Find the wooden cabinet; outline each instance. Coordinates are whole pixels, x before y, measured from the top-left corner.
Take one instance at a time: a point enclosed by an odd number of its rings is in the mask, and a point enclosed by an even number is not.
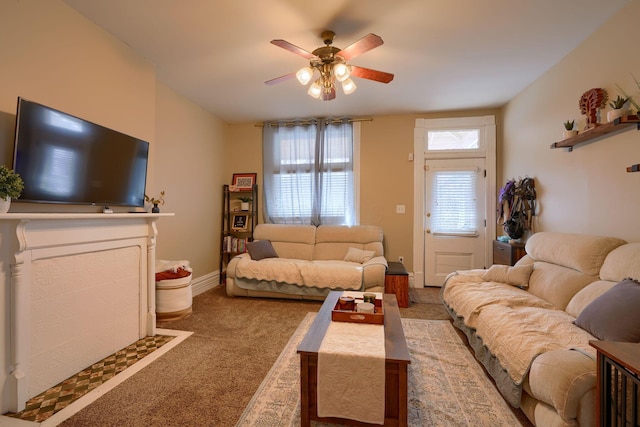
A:
[[[385,281],[384,292],[387,293],[395,294],[398,302],[398,306],[404,308],[409,307],[409,282],[408,280],[409,276],[403,264],[399,262],[388,262],[388,268],[385,274]]]
[[[231,258],[247,251],[246,244],[253,240],[253,233],[258,221],[258,186],[254,184],[251,190],[230,191],[229,185],[224,185],[223,189],[221,235],[221,248],[219,268],[221,284],[225,282],[226,276],[226,268]],[[243,200],[250,199],[247,209],[243,210]]]
[[[597,350],[597,401],[596,412],[598,426],[638,426],[640,422],[640,343],[601,341],[590,341],[590,345]]]
[[[493,264],[499,264],[512,266],[526,254],[524,243],[518,243],[502,242],[494,239],[493,246]]]

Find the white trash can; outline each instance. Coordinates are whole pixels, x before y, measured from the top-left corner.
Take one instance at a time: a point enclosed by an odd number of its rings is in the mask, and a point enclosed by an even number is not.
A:
[[[192,313],[192,289],[191,285],[192,271],[188,261],[172,261],[156,260],[156,321],[172,321],[181,319]]]

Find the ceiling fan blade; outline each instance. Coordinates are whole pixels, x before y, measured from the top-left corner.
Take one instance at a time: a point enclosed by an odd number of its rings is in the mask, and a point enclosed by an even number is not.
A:
[[[280,83],[284,81],[286,81],[296,77],[296,74],[297,73],[293,72],[288,74],[266,81],[265,82],[266,85],[272,85]]]
[[[394,77],[393,74],[375,70],[356,66],[351,65],[351,74],[349,75],[357,77],[376,81],[384,83],[388,83],[392,81]]]
[[[335,99],[336,95],[336,91],[334,87],[332,87],[330,92],[329,93],[325,93],[323,90],[322,96],[322,100],[325,101],[329,101]]]
[[[281,39],[275,39],[270,42],[277,46],[294,53],[310,60],[316,56],[305,50],[286,41]]]
[[[372,33],[370,33],[338,52],[337,55],[341,56],[346,62],[366,52],[383,44],[382,38]]]

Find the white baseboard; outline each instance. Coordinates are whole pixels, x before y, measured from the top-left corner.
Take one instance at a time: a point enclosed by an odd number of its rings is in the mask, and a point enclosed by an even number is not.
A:
[[[212,289],[220,284],[220,271],[215,271],[191,280],[192,290],[193,296],[196,296],[209,290]]]
[[[409,287],[415,287],[415,277],[413,273],[411,271],[409,274]]]

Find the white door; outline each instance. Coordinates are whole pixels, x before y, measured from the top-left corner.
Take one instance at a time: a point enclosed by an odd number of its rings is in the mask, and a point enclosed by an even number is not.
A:
[[[425,286],[441,286],[449,273],[458,270],[466,270],[485,267],[486,227],[485,213],[486,209],[485,158],[480,158],[425,160],[424,251],[425,256],[424,269]]]

